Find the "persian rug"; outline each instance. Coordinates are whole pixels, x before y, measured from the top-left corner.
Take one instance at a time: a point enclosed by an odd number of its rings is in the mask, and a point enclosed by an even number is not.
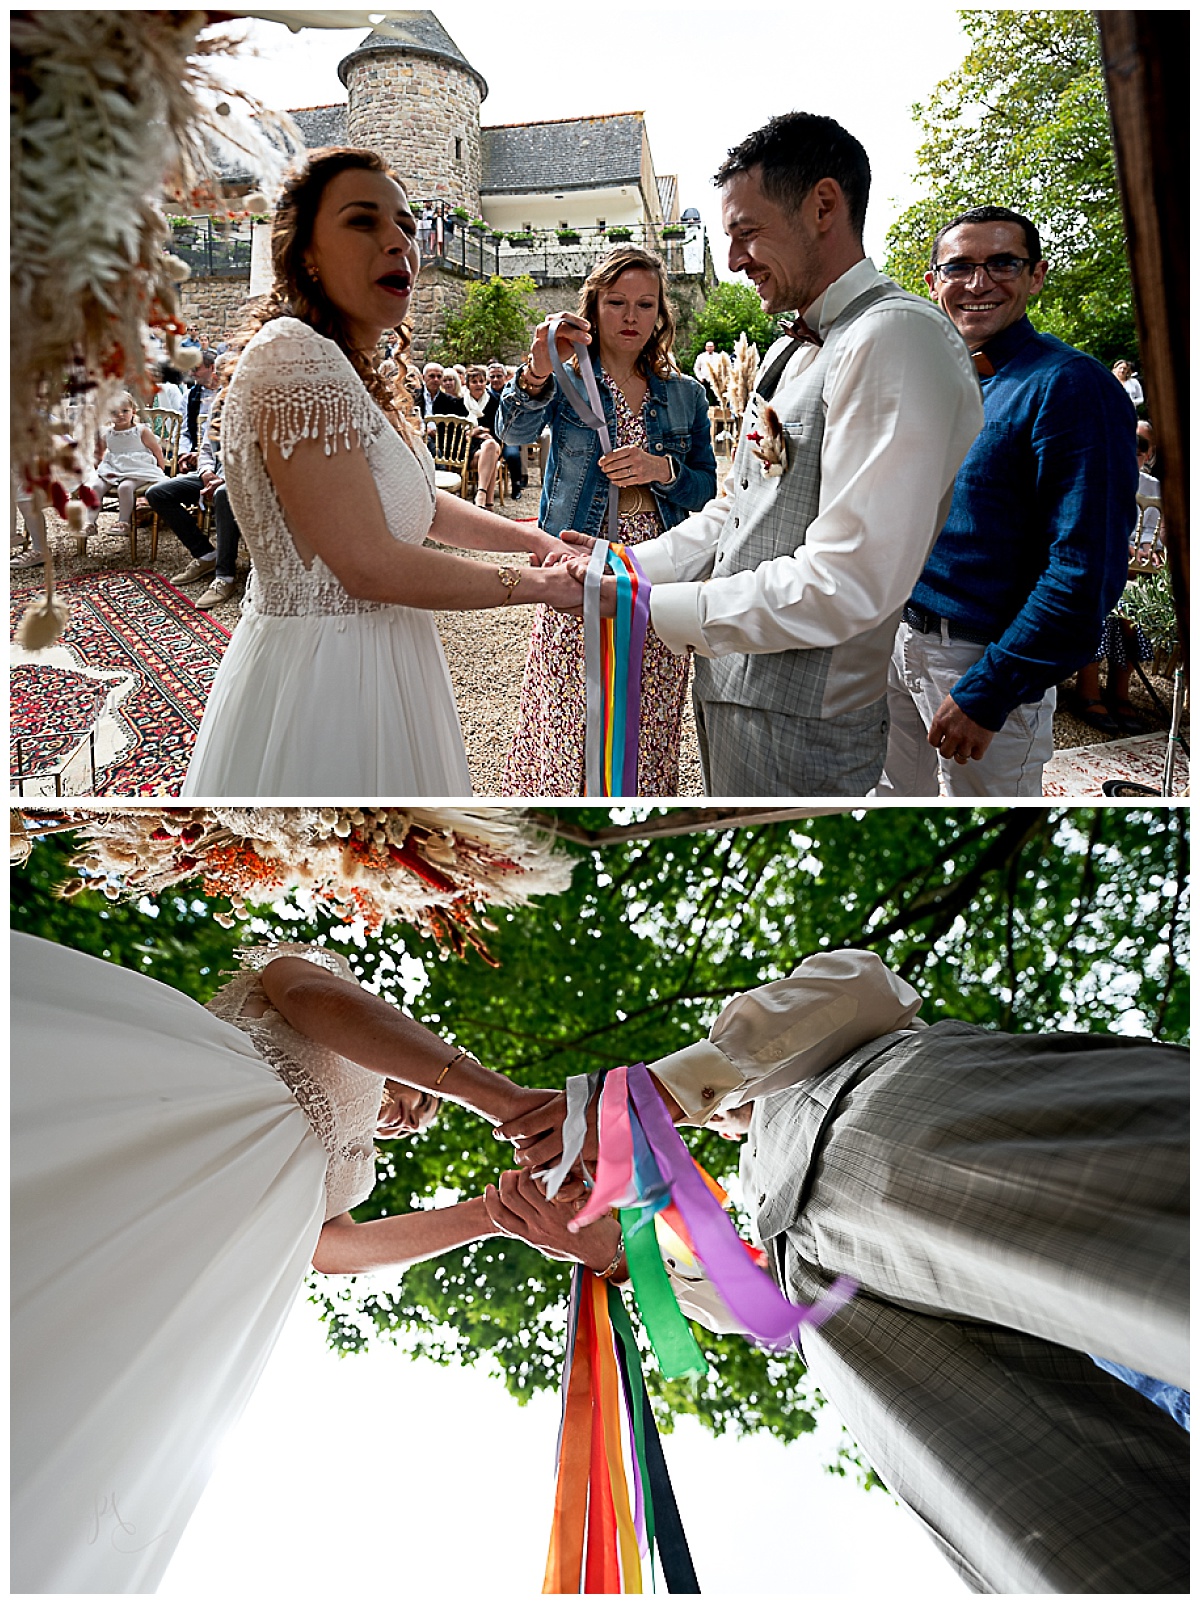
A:
[[[70,625],[61,641],[47,652],[34,655],[16,652],[11,689],[11,732],[57,731],[64,723],[66,736],[96,717],[94,677],[127,680],[127,687],[111,700],[109,717],[116,723],[115,739],[100,743],[106,757],[98,760],[96,794],[102,796],[178,795],[212,682],[229,639],[229,632],[192,604],[188,597],[152,571],[135,569],[83,575],[60,583],[57,594],[71,609]],[[42,589],[38,579],[11,587],[12,628]],[[32,676],[20,670],[48,665],[51,672]],[[35,704],[45,691],[53,700],[44,711]],[[73,662],[89,679],[65,671]]]
[[[91,732],[107,699],[110,686],[105,682],[48,663],[24,662],[11,669],[10,782],[52,774]]]
[[[1120,738],[1088,747],[1068,748],[1056,751],[1043,770],[1043,796],[1050,798],[1097,798],[1103,795],[1102,786],[1105,781],[1128,781],[1160,788],[1163,777],[1169,736],[1164,731],[1137,737]],[[1185,794],[1189,778],[1188,762],[1180,750],[1177,754],[1173,787],[1175,796]]]

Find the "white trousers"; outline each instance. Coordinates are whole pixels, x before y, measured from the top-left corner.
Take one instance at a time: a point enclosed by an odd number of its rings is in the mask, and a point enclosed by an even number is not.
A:
[[[890,725],[884,770],[874,794],[882,796],[1023,797],[1042,796],[1042,769],[1053,753],[1053,721],[1057,690],[1052,686],[1039,701],[1018,706],[994,736],[982,759],[960,763],[944,760],[926,738],[938,708],[965,672],[982,656],[985,646],[952,638],[943,621],[942,634],[922,633],[903,622],[899,625],[889,669],[887,702]]]

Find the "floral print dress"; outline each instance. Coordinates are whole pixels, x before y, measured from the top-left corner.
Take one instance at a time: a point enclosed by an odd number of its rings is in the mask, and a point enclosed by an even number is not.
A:
[[[525,667],[517,728],[507,761],[504,782],[506,796],[578,796],[584,794],[586,701],[583,621],[539,604],[534,610],[530,647]],[[689,658],[671,653],[650,628],[647,632],[643,661],[638,796],[674,796],[678,795],[680,734],[690,666]],[[620,389],[602,368],[599,377],[612,394],[616,410],[616,447],[648,445],[643,415],[633,413]],[[656,508],[619,517],[619,539],[634,546],[662,534],[662,523]]]

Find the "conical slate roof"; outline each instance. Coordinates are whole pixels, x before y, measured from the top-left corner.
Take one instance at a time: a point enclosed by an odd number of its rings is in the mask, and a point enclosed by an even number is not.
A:
[[[486,98],[488,87],[484,78],[470,63],[444,29],[432,10],[392,12],[389,17],[390,31],[374,30],[338,64],[338,76],[348,88],[348,69],[366,56],[377,52],[415,55],[447,61],[471,74],[480,85],[481,99]]]

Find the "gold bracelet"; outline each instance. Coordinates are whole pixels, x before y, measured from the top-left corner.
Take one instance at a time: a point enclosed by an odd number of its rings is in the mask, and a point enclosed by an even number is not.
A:
[[[439,1085],[449,1071],[460,1059],[470,1056],[468,1050],[461,1047],[441,1071],[433,1083],[435,1087]]]
[[[506,564],[498,566],[497,573],[499,580],[506,589],[505,606],[511,601],[513,593],[520,581],[524,569]]]

